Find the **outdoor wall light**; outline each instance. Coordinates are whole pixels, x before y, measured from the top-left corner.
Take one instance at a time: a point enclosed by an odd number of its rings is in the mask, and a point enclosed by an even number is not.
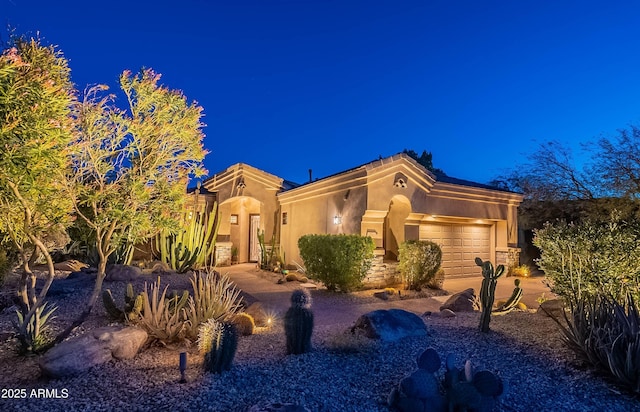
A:
[[[338,225],[342,223],[342,219],[341,216],[337,215],[335,215],[333,219],[333,221],[334,225]]]

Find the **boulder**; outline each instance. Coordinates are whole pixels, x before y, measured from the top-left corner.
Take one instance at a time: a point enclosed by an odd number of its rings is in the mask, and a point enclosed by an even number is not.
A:
[[[134,280],[141,276],[143,270],[138,267],[126,265],[117,264],[107,265],[105,280],[108,281],[122,281],[129,282]]]
[[[537,313],[546,316],[550,316],[561,319],[563,318],[564,308],[564,304],[561,299],[551,299],[545,301],[541,303],[539,309],[538,307]]]
[[[427,331],[426,326],[420,317],[413,313],[399,309],[392,309],[388,310],[378,310],[366,313],[358,318],[351,330],[361,329],[368,338],[377,339],[384,341],[395,341],[410,336],[423,336],[427,335]]]
[[[98,329],[94,335],[99,340],[107,344],[111,351],[111,355],[116,359],[130,359],[134,358],[140,349],[145,343],[147,341],[148,335],[146,331],[142,329],[134,327],[127,327],[116,330],[102,330],[107,328]]]
[[[147,339],[147,333],[143,330],[133,327],[106,327],[97,329],[63,342],[52,348],[40,359],[39,366],[44,374],[54,378],[58,378],[78,375],[96,366],[114,359],[128,359],[134,357]]]
[[[440,307],[440,311],[448,309],[454,312],[473,312],[474,310],[475,293],[474,289],[470,288],[461,292],[454,294],[447,299],[444,304]]]
[[[87,264],[76,260],[69,260],[53,264],[55,270],[64,271],[75,272],[83,270],[85,268],[90,267]]]
[[[444,318],[451,318],[456,317],[456,313],[449,309],[444,309],[440,311],[440,316]]]
[[[254,302],[249,306],[245,309],[245,313],[252,316],[254,320],[255,325],[259,327],[264,327],[268,326],[268,316],[265,311],[261,303],[259,302]]]

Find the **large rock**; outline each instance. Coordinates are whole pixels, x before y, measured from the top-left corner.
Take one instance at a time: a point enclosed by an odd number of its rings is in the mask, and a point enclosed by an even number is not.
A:
[[[124,281],[129,282],[134,280],[138,278],[142,273],[142,269],[138,267],[134,266],[124,265],[118,264],[115,264],[107,266],[105,280],[108,281]]]
[[[128,359],[135,356],[147,339],[147,334],[144,330],[133,327],[107,327],[94,330],[77,337],[61,343],[50,350],[40,359],[39,366],[45,375],[55,378],[74,376],[82,373],[93,367],[114,359]]]
[[[80,271],[85,268],[90,267],[86,263],[80,262],[76,260],[67,260],[67,261],[56,263],[54,265],[54,269],[56,270],[74,272]]]
[[[470,288],[461,292],[454,294],[441,306],[440,307],[440,311],[447,309],[456,312],[473,312],[474,310],[475,293],[474,289]]]
[[[388,310],[378,310],[370,312],[360,316],[351,330],[362,329],[366,337],[374,339],[379,339],[385,341],[395,341],[410,336],[425,336],[427,332],[426,326],[420,317],[413,313],[399,309],[392,309]]]
[[[254,320],[255,325],[259,327],[264,327],[269,326],[269,318],[261,303],[259,302],[254,302],[245,309],[245,313],[252,316]]]

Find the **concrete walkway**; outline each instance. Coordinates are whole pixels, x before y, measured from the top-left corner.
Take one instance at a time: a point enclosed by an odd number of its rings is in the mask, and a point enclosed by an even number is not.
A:
[[[444,285],[449,295],[437,297],[382,301],[371,303],[353,303],[346,299],[327,299],[328,292],[322,290],[312,291],[313,303],[316,325],[320,326],[351,325],[362,314],[373,310],[397,308],[402,309],[421,315],[426,311],[438,312],[440,306],[450,295],[472,287],[478,293],[481,286],[482,276],[463,279],[446,279]],[[276,283],[276,277],[257,268],[255,264],[241,264],[217,269],[222,273],[228,274],[233,282],[243,291],[248,305],[256,301],[261,302],[266,311],[281,318],[290,305],[290,295],[293,290],[300,287],[299,282]],[[530,308],[537,308],[538,304],[536,300],[544,293],[547,298],[552,297],[550,291],[543,283],[543,277],[522,278],[501,277],[498,282],[496,290],[496,301],[509,299],[514,288],[513,279],[520,279],[523,292],[522,301]]]

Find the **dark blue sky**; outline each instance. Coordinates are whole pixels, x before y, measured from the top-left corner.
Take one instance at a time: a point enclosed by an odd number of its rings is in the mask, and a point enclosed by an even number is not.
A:
[[[0,0],[0,20],[23,33],[38,31],[47,42],[59,45],[71,63],[73,80],[80,89],[97,82],[114,86],[121,71],[150,67],[163,74],[163,84],[182,91],[205,108],[207,167],[212,174],[240,161],[294,181],[304,182],[311,167],[318,178],[408,149],[432,151],[435,166],[456,177],[485,183],[505,169],[519,167],[540,141],[555,140],[574,146],[603,134],[608,136],[640,119],[640,4],[629,1],[454,1],[224,1],[185,0],[128,1]]]

